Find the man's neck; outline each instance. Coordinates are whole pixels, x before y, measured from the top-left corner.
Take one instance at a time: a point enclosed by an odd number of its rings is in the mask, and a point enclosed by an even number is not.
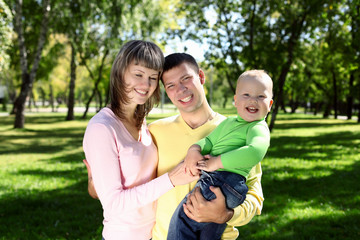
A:
[[[216,113],[211,109],[209,105],[202,107],[193,112],[180,112],[180,114],[183,119],[187,124],[187,125],[193,129],[195,129],[203,125],[207,122],[213,119]]]

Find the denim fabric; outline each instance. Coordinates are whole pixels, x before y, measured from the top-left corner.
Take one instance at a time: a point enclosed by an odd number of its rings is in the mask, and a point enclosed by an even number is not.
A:
[[[216,198],[216,195],[210,190],[210,186],[220,187],[226,199],[226,204],[228,208],[234,208],[242,203],[245,199],[248,188],[246,184],[246,180],[242,175],[224,171],[207,172],[203,171],[201,177],[194,188],[200,187],[201,192],[205,199],[209,201]],[[213,239],[215,240],[220,238],[226,227],[226,223],[222,224],[210,223],[199,223],[187,217],[183,210],[183,203],[186,203],[186,196],[175,211],[171,219],[167,239],[170,240],[186,240],[197,239],[204,240]]]

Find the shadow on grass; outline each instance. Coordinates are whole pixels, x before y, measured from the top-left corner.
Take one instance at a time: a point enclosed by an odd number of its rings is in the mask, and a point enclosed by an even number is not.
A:
[[[330,159],[335,159],[342,156],[344,152],[351,153],[352,150],[360,154],[360,149],[357,142],[360,138],[360,132],[343,131],[334,133],[323,133],[316,136],[308,137],[302,137],[296,136],[292,137],[288,136],[272,137],[271,140],[271,145],[266,156],[270,156],[274,158],[301,158],[305,160],[319,160],[326,161]]]
[[[80,176],[82,180],[76,184],[68,188],[49,191],[33,192],[19,192],[5,196],[0,199],[0,235],[6,239],[97,239],[101,238],[102,209],[99,201],[90,198],[87,192],[87,179]],[[43,176],[52,177],[52,174],[60,174],[60,173],[29,172],[29,174],[40,174]],[[81,175],[86,177],[86,172]],[[69,173],[60,172],[65,175]]]
[[[37,176],[38,181],[60,178],[62,179],[75,180],[76,183],[66,188],[61,188],[49,191],[44,191],[29,189],[18,189],[10,193],[1,195],[0,202],[0,236],[6,239],[97,239],[101,238],[102,224],[102,210],[100,202],[91,198],[87,192],[87,175],[85,166],[75,167],[69,170],[45,170],[41,169],[27,170],[20,170],[14,173],[21,176],[26,175]],[[69,154],[62,157],[43,160],[47,165],[56,162],[80,162],[83,156],[81,152],[74,154]]]
[[[262,216],[254,218],[253,222],[247,226],[240,229],[240,239],[279,239],[358,239],[360,235],[360,210],[354,207],[360,205],[360,187],[358,183],[360,180],[360,163],[356,162],[343,171],[335,170],[331,175],[324,177],[318,177],[306,179],[298,179],[294,177],[278,180],[272,179],[271,174],[267,173],[265,168],[262,182],[265,198]],[[310,216],[307,218],[303,218],[293,215],[293,220],[289,221],[282,221],[288,209],[297,208],[294,204],[305,204],[304,209],[310,209],[317,210],[325,205],[329,208],[334,210],[334,212],[323,213],[319,216]],[[283,169],[283,171],[288,171],[288,169]]]
[[[320,127],[322,128],[327,127],[346,126],[359,126],[359,124],[355,122],[327,122],[329,123],[323,122],[316,122],[316,119],[311,119],[311,121],[309,122],[295,123],[297,122],[291,123],[292,122],[288,123],[284,124],[285,123],[280,124],[276,124],[274,128],[275,130],[278,129],[288,129],[305,128],[303,129],[310,128],[316,128]]]
[[[91,198],[87,192],[87,175],[85,165],[81,167],[73,167],[69,170],[56,170],[56,166],[50,170],[38,169],[15,168],[12,174],[20,176],[28,175],[35,176],[38,181],[51,181],[59,178],[73,181],[76,183],[65,188],[59,188],[51,191],[20,188],[12,191],[6,190],[4,194],[0,194],[0,239],[101,239],[102,223],[102,210],[100,202]],[[5,130],[6,135],[0,135],[0,154],[4,156],[11,154],[23,153],[29,155],[42,156],[37,153],[53,153],[61,156],[38,160],[45,164],[68,163],[80,163],[84,156],[83,151],[73,151],[81,146],[85,127],[56,128],[56,122],[64,122],[64,116],[48,116],[45,118],[32,116],[27,118],[28,129],[13,129]],[[33,130],[31,123],[54,124],[55,129]],[[11,120],[11,116],[6,118]]]
[[[24,134],[20,136],[14,135],[0,135],[0,142],[2,143],[0,147],[0,154],[10,154],[35,153],[44,153],[59,152],[67,148],[81,147],[83,137],[85,130],[83,127],[71,127],[65,129],[43,130],[33,130],[29,129],[15,130],[15,131],[19,132],[24,132]],[[15,141],[21,138],[21,142],[17,142]]]

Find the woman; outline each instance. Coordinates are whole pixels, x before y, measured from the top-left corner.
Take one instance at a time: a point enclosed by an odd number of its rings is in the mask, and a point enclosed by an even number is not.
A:
[[[107,240],[116,239],[151,239],[151,231],[155,221],[156,199],[176,185],[185,184],[195,180],[185,175],[180,165],[175,168],[170,172],[156,178],[157,156],[157,151],[145,122],[145,118],[159,98],[159,79],[164,61],[163,53],[158,46],[150,42],[136,40],[126,43],[120,50],[113,64],[110,79],[110,93],[111,101],[109,106],[104,108],[90,120],[84,136],[83,145],[86,158],[91,168],[94,185],[103,208],[103,238]]]

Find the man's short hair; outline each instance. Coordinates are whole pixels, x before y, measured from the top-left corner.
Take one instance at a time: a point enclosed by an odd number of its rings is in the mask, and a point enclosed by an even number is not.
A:
[[[186,53],[174,53],[165,57],[165,61],[163,69],[163,73],[171,69],[180,65],[185,62],[190,64],[190,65],[194,67],[194,69],[197,73],[199,71],[199,67],[194,57]]]

